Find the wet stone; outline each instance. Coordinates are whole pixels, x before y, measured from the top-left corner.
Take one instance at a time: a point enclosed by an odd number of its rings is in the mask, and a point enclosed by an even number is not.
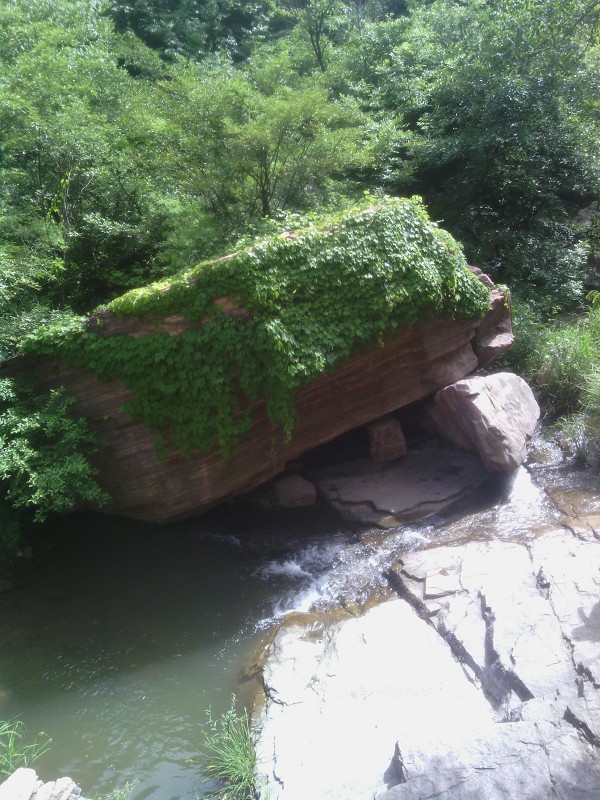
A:
[[[316,489],[313,483],[298,475],[289,475],[275,482],[274,489],[279,502],[284,508],[291,508],[311,506],[316,503],[317,496]]]
[[[278,634],[264,669],[267,700],[259,727],[258,749],[264,796],[275,800],[334,800],[424,800],[433,797],[449,800],[499,800],[598,799],[600,790],[600,541],[583,541],[561,527],[523,543],[491,541],[405,553],[389,578],[399,595],[357,618],[327,627],[320,641],[309,641],[299,628]]]
[[[0,800],[82,800],[80,790],[70,778],[66,777],[45,783],[39,779],[35,771],[28,768],[20,768],[0,785]]]

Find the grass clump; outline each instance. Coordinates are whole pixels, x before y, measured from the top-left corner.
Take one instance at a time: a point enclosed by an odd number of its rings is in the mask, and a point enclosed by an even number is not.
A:
[[[528,306],[515,302],[513,315],[516,338],[515,345],[503,358],[503,363],[524,377],[533,387],[537,395],[544,417],[550,419],[582,411],[595,394],[593,388],[589,388],[589,376],[600,369],[600,308],[594,308],[578,317],[550,321],[542,319]]]
[[[24,743],[25,729],[24,725],[20,720],[10,719],[8,720],[0,720],[0,781],[4,780],[21,767],[27,767],[46,752],[50,748],[51,740],[41,731],[32,743]]]
[[[127,781],[124,785],[117,787],[104,797],[100,796],[95,800],[127,800],[138,781]]]
[[[528,306],[516,303],[514,307],[515,346],[503,358],[503,364],[523,376],[534,389],[546,420],[555,420],[551,430],[561,448],[580,464],[600,464],[600,307],[596,306],[576,317],[548,321],[540,317]]]
[[[239,715],[236,710],[236,697],[232,695],[230,708],[219,717],[215,719],[210,708],[207,711],[207,727],[205,731],[204,753],[205,759],[204,771],[207,777],[218,781],[219,789],[210,796],[219,797],[223,800],[255,800],[258,796],[256,781],[257,760],[247,710]]]

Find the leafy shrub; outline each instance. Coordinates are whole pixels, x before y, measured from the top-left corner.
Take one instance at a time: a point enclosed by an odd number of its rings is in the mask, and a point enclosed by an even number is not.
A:
[[[349,51],[344,71],[354,75],[377,132],[375,150],[382,183],[395,193],[416,192],[424,196],[432,214],[463,243],[468,258],[500,281],[529,294],[529,299],[546,310],[572,308],[582,295],[586,259],[580,233],[570,222],[580,208],[598,194],[598,51],[597,44],[598,4],[575,0],[533,3],[528,0],[463,0],[437,0],[433,2],[412,2],[407,19],[370,27],[356,51]]]
[[[585,384],[582,402],[582,412],[564,421],[560,428],[568,443],[567,447],[581,464],[593,464],[597,466],[600,462],[600,356],[591,370],[585,377]]]
[[[67,397],[62,390],[52,390],[48,396],[37,395],[26,386],[5,378],[0,380],[0,501],[3,506],[3,520],[0,532],[0,544],[8,551],[14,548],[31,522],[42,523],[49,513],[70,511],[79,499],[102,504],[108,498],[95,481],[96,472],[86,457],[95,449],[95,441],[88,429],[85,420],[75,418],[68,413],[75,399]]]
[[[598,463],[600,452],[600,420],[596,417],[589,415],[584,411],[566,415],[558,419],[551,429],[553,436],[563,451],[574,459],[574,463],[578,466],[583,466]]]
[[[558,313],[563,309],[572,310],[582,301],[584,294],[584,280],[588,265],[589,246],[581,239],[582,235],[571,226],[554,222],[544,225],[539,222],[535,229],[526,231],[518,230],[506,234],[496,245],[502,252],[502,257],[486,262],[492,274],[498,274],[520,298],[546,316]],[[481,250],[477,255],[485,255]]]
[[[528,306],[518,302],[514,305],[513,316],[516,338],[514,347],[502,357],[501,364],[513,369],[527,379],[534,389],[546,418],[558,418],[552,428],[554,436],[563,450],[574,458],[580,465],[600,463],[600,306],[596,305],[583,315],[565,320],[545,320]]]
[[[600,309],[594,309],[582,316],[564,320],[544,320],[527,305],[515,303],[513,311],[516,339],[514,347],[504,357],[502,363],[518,372],[534,387],[545,417],[552,417],[582,410],[587,392],[588,377],[595,369],[600,368]]]

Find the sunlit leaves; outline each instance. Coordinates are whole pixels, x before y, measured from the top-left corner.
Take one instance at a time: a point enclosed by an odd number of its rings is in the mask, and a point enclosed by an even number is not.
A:
[[[43,521],[50,512],[66,512],[82,499],[102,504],[107,498],[95,481],[96,470],[90,465],[87,455],[94,450],[94,441],[84,420],[71,416],[70,409],[74,401],[55,389],[46,397],[38,395],[8,379],[0,379],[0,496],[14,508],[29,510],[34,521]]]
[[[23,347],[93,370],[101,380],[120,378],[135,395],[126,411],[156,430],[166,432],[173,443],[184,452],[211,447],[216,440],[224,455],[230,455],[237,439],[249,428],[250,415],[242,410],[262,398],[272,422],[289,435],[295,422],[294,396],[297,389],[332,370],[359,349],[384,337],[388,332],[436,315],[471,317],[483,315],[489,304],[489,293],[466,268],[461,248],[449,235],[430,222],[419,200],[367,199],[363,208],[322,220],[320,224],[261,240],[225,259],[206,262],[167,281],[137,289],[113,301],[108,308],[119,316],[132,316],[156,321],[173,314],[186,318],[189,328],[177,336],[158,331],[141,337],[119,336],[104,338],[74,325],[69,330],[43,329],[27,339]],[[220,302],[224,298],[249,313],[240,317],[222,312]]]

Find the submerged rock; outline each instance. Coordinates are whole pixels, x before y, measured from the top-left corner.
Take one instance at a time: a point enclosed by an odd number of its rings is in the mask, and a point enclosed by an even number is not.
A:
[[[368,800],[425,800],[434,796],[451,800],[538,800],[600,797],[600,635],[598,587],[600,571],[600,541],[582,541],[561,528],[527,543],[488,542],[436,548],[407,555],[387,576],[399,595],[357,618],[325,626],[318,638],[299,627],[285,628],[278,633],[264,669],[266,702],[258,728],[258,751],[264,796],[276,800]]]

